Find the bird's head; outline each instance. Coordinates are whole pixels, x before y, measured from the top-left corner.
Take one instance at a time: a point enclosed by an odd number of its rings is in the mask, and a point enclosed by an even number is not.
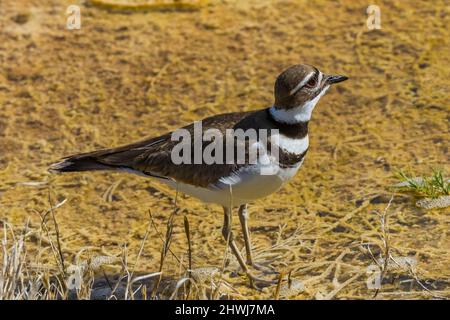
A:
[[[314,66],[298,64],[290,67],[284,71],[277,77],[274,88],[275,102],[272,111],[273,116],[278,120],[283,122],[292,123],[302,121],[309,121],[313,109],[320,98],[332,84],[338,83],[349,79],[342,75],[329,75],[323,73]]]

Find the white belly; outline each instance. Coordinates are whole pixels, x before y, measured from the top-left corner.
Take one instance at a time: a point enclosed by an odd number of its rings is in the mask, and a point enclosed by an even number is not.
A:
[[[224,206],[238,206],[267,196],[277,191],[296,174],[303,162],[304,158],[297,164],[288,168],[281,168],[277,160],[265,151],[261,156],[256,164],[244,167],[227,177],[222,177],[217,183],[206,188],[197,187],[192,185],[182,183],[178,183],[172,180],[160,180],[173,188],[179,191],[197,198],[204,202],[211,203],[215,203]],[[279,148],[285,151],[297,154],[301,154],[307,150],[309,145],[308,135],[302,139],[291,139],[281,135],[271,142],[278,144]],[[259,143],[257,143],[251,147],[257,148]]]
[[[294,167],[288,168],[279,168],[274,175],[260,175],[260,168],[256,165],[238,171],[231,176],[222,178],[217,184],[207,188],[203,188],[183,183],[178,183],[171,180],[160,180],[171,187],[191,196],[195,197],[206,203],[215,203],[224,206],[238,206],[267,196],[277,191],[296,174],[303,161]]]

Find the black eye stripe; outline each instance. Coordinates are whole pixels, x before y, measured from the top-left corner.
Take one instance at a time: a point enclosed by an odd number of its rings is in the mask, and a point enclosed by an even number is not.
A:
[[[305,83],[300,87],[298,86],[293,89],[289,92],[289,95],[293,95],[305,88],[309,88],[313,87],[317,85],[318,77],[319,79],[320,71],[316,68],[314,68],[314,72],[312,76],[310,77],[306,83]],[[313,81],[313,83],[310,82]]]
[[[317,85],[318,78],[318,74],[317,71],[316,72],[308,81],[302,88],[305,87],[312,87]]]
[[[314,84],[314,86],[317,82],[317,77],[315,76],[313,77],[309,80],[307,84]]]

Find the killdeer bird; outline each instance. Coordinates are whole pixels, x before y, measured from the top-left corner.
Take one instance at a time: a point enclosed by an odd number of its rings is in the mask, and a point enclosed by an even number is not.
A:
[[[319,100],[329,88],[333,84],[347,80],[345,76],[324,74],[315,67],[308,65],[294,65],[285,70],[277,77],[274,88],[275,100],[273,106],[261,110],[229,113],[212,116],[201,121],[201,140],[210,144],[199,144],[191,141],[183,145],[186,149],[179,153],[185,161],[174,161],[174,150],[180,148],[180,142],[173,138],[176,131],[120,147],[72,155],[50,166],[50,172],[73,172],[99,170],[126,171],[153,178],[178,190],[206,202],[220,204],[224,210],[224,221],[222,233],[241,267],[253,284],[258,281],[268,282],[257,277],[249,268],[254,265],[248,225],[247,204],[277,191],[296,174],[302,164],[309,147],[308,126],[314,108]],[[227,140],[231,133],[240,129],[245,132],[252,129],[258,132],[255,140],[233,136],[231,149],[215,149],[210,153],[220,161],[213,162],[195,158],[199,154],[203,156],[209,145]],[[241,255],[231,230],[232,209],[238,206],[238,215],[243,232],[246,254],[246,262]],[[244,161],[238,161],[235,152],[238,144],[246,146]],[[271,146],[263,151],[258,147],[263,144],[261,130],[265,130],[271,133],[264,142]],[[196,122],[178,130],[195,136]],[[259,151],[252,162],[248,152],[256,147]],[[205,139],[205,133],[214,129],[214,139]]]

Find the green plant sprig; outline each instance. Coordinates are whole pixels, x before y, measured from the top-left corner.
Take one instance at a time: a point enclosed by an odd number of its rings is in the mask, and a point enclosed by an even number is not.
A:
[[[433,169],[432,174],[428,176],[424,176],[420,179],[415,178],[412,176],[400,170],[397,174],[397,178],[401,181],[406,183],[406,185],[400,187],[401,190],[407,192],[412,192],[419,196],[423,196],[432,198],[436,198],[441,196],[450,195],[450,179],[445,179],[442,170],[438,169]]]

